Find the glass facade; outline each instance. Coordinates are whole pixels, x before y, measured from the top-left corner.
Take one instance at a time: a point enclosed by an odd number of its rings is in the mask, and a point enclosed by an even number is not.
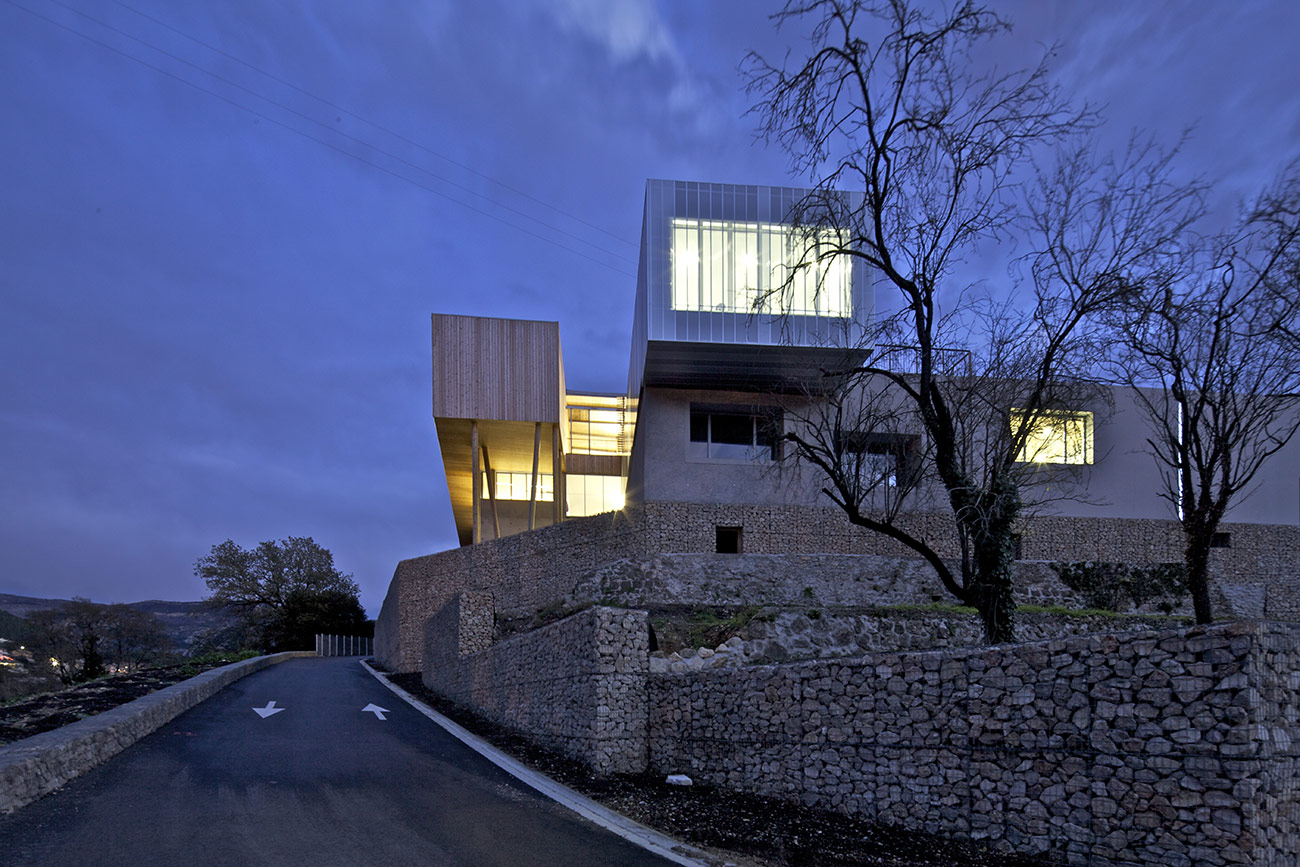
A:
[[[566,453],[571,456],[593,456],[596,461],[584,461],[583,469],[600,469],[604,472],[565,472],[566,514],[570,517],[586,516],[621,510],[625,503],[626,481],[626,460],[631,448],[637,414],[628,408],[628,399],[623,395],[573,394],[566,396],[567,430]]]
[[[849,256],[828,254],[839,247],[839,233],[829,229],[816,232],[811,238],[784,225],[689,219],[672,220],[672,283],[671,302],[673,310],[744,314],[755,313],[848,318],[852,311],[850,288],[851,263]]]
[[[1022,462],[1084,465],[1093,463],[1093,416],[1091,412],[1043,411],[1038,414],[1037,422],[1027,435],[1023,449],[1017,460]],[[1014,430],[1023,423],[1027,415],[1024,410],[1012,409],[1011,422]]]
[[[568,474],[565,478],[567,501],[567,516],[572,517],[589,516],[622,509],[625,503],[626,480],[623,476]]]
[[[874,274],[862,259],[847,254],[829,255],[817,262],[816,253],[834,248],[835,229],[827,229],[819,241],[814,231],[812,257],[804,255],[809,235],[790,226],[807,191],[797,188],[649,180],[646,189],[634,311],[627,396],[634,403],[645,383],[648,356],[653,352],[652,366],[671,362],[675,353],[691,353],[690,344],[731,346],[740,358],[744,347],[819,348],[855,346],[863,337],[874,306]],[[860,200],[860,194],[843,192],[844,205],[850,209]],[[666,367],[654,367],[650,379],[660,379]]]
[[[530,497],[532,476],[530,472],[494,472],[496,489],[495,493],[496,499],[503,501],[529,501]],[[551,502],[554,498],[553,475],[547,473],[538,475],[537,501]],[[482,475],[482,496],[485,501],[489,498],[489,477],[485,471]]]
[[[566,399],[569,425],[568,453],[591,455],[626,455],[630,452],[636,413],[626,408],[628,400],[622,395],[595,395],[569,394]]]

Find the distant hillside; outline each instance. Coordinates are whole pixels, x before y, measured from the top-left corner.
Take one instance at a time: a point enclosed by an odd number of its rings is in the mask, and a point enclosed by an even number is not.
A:
[[[168,636],[179,650],[183,650],[189,647],[195,636],[202,632],[223,628],[232,624],[235,618],[221,609],[215,609],[202,602],[184,602],[148,600],[129,604],[133,608],[159,616]],[[0,637],[10,637],[3,632],[8,621],[2,618],[9,616],[24,618],[35,611],[60,607],[68,600],[31,597],[0,593]]]
[[[22,618],[0,609],[0,638],[7,639],[19,645],[28,644],[31,631],[29,625]]]

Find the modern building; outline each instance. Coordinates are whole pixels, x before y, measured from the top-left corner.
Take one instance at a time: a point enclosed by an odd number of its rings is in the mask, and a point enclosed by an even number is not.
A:
[[[466,545],[632,505],[664,503],[798,507],[826,506],[818,473],[780,461],[780,436],[799,416],[824,369],[843,363],[846,351],[861,345],[874,313],[876,278],[856,257],[828,254],[837,241],[830,229],[793,228],[787,216],[804,191],[788,188],[652,180],[647,182],[626,395],[572,393],[567,390],[557,323],[433,315],[433,409],[460,541]],[[1043,468],[1041,488],[1068,486],[1067,498],[1047,497],[1041,513],[1065,517],[1157,520],[1171,518],[1155,463],[1145,449],[1146,426],[1128,393],[1117,391],[1053,414],[1029,443],[1025,460]],[[1279,452],[1256,490],[1227,517],[1236,523],[1300,524],[1300,447]],[[886,480],[903,470],[909,449],[908,435],[856,431],[866,458]],[[945,511],[938,491],[912,498],[916,508]],[[718,535],[720,548],[741,547],[739,528]],[[898,364],[907,364],[905,348],[898,348]],[[878,496],[891,497],[891,485],[884,484]]]

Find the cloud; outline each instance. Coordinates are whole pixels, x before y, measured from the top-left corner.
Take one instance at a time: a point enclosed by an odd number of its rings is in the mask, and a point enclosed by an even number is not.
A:
[[[556,22],[565,30],[582,34],[603,47],[615,63],[625,63],[644,58],[654,62],[665,61],[676,67],[681,66],[681,56],[653,0],[557,0],[548,7]]]

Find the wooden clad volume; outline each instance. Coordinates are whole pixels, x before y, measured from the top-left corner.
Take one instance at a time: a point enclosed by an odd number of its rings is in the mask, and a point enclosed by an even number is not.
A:
[[[444,418],[560,423],[564,401],[558,323],[432,314],[433,385],[432,390],[433,417]]]

